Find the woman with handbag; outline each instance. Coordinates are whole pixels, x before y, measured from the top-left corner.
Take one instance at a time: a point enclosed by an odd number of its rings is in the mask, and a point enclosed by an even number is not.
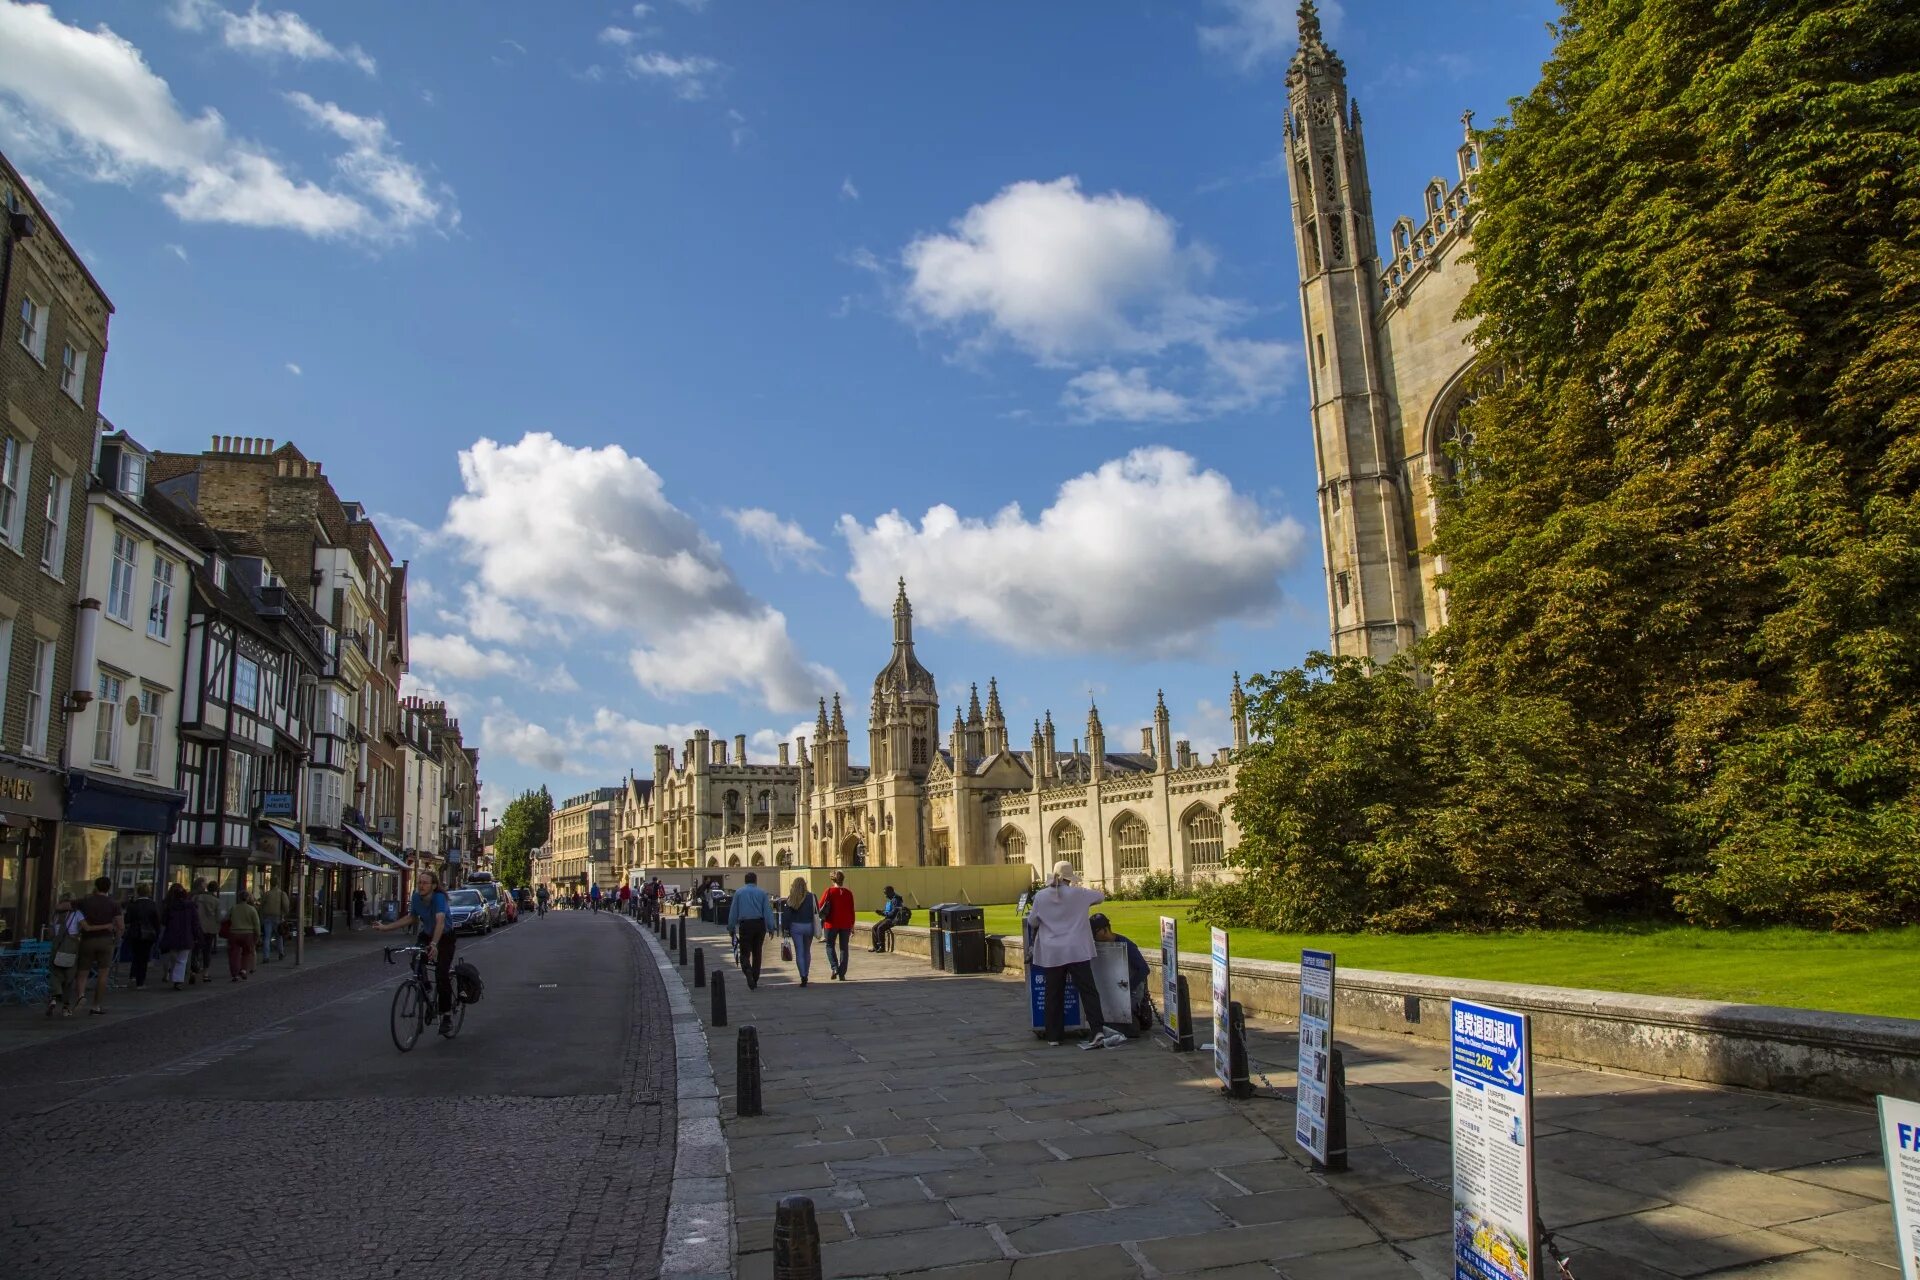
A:
[[[183,981],[188,978],[190,962],[197,948],[199,937],[198,911],[185,885],[175,882],[167,890],[163,909],[159,949],[164,958],[164,974],[176,991],[182,989]]]
[[[48,997],[46,1016],[52,1017],[58,1007],[66,1017],[72,1015],[70,988],[73,974],[78,962],[84,918],[75,907],[70,897],[63,897],[56,905],[54,916],[53,948],[50,958],[50,968],[47,985]]]
[[[785,954],[789,948],[783,943],[783,959],[793,959],[797,966],[802,988],[809,984],[812,943],[817,930],[817,900],[809,890],[805,877],[795,877],[786,901],[783,916],[786,932],[791,944],[792,956]]]
[[[250,976],[255,945],[260,933],[261,921],[257,908],[253,905],[250,892],[240,888],[222,931],[227,940],[230,980],[236,982],[246,979]]]

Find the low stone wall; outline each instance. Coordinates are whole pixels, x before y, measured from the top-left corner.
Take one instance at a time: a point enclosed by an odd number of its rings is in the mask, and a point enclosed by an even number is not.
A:
[[[1343,968],[1338,973],[1335,1016],[1336,1034],[1341,1030],[1398,1033],[1436,1041],[1448,1038],[1448,1001],[1455,996],[1529,1014],[1537,1053],[1563,1061],[1664,1077],[1854,1102],[1868,1101],[1877,1093],[1920,1098],[1920,1020],[1913,1020]],[[1233,993],[1251,1018],[1292,1023],[1298,1010],[1298,965],[1284,962],[1235,960],[1232,966]],[[1198,1025],[1209,1002],[1210,960],[1205,954],[1180,953]],[[989,935],[989,966],[1014,977],[1023,962],[1020,939]],[[930,951],[927,928],[904,927],[893,930],[896,951],[925,957]],[[1159,978],[1157,939],[1141,945],[1153,968],[1157,1003]]]

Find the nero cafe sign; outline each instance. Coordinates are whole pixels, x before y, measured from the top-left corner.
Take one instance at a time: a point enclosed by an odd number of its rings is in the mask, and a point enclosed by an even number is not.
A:
[[[294,808],[293,793],[285,791],[269,791],[262,793],[261,814],[264,818],[278,818],[289,819],[294,817]]]
[[[0,760],[0,811],[26,818],[60,819],[63,814],[64,790],[62,775],[53,771],[18,766]]]

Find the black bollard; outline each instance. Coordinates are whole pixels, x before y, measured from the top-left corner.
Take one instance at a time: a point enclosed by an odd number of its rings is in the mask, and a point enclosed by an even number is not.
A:
[[[1192,1052],[1195,1048],[1195,1041],[1188,981],[1185,975],[1177,975],[1177,1007],[1174,1025],[1177,1032],[1177,1041],[1174,1046],[1178,1052]]]
[[[1229,1006],[1228,1030],[1229,1038],[1229,1083],[1224,1090],[1231,1098],[1244,1099],[1254,1096],[1248,1072],[1244,1011],[1239,1001],[1232,1001]]]
[[[773,1280],[822,1280],[822,1270],[819,1235],[813,1201],[804,1195],[782,1198],[778,1203],[773,1231]]]
[[[756,1028],[750,1024],[741,1028],[737,1037],[736,1074],[736,1116],[751,1117],[763,1114],[762,1107],[761,1066]]]
[[[1327,1159],[1323,1168],[1325,1172],[1345,1172],[1348,1167],[1344,1064],[1342,1052],[1335,1047],[1330,1053],[1329,1074],[1329,1107],[1327,1141]]]
[[[686,966],[688,959],[688,945],[686,921],[683,917],[677,924],[678,963],[682,967]]]
[[[723,974],[717,971],[712,975],[711,988],[711,1025],[717,1027],[727,1025],[726,1004]]]
[[[704,955],[704,948],[695,948],[693,952],[694,987],[698,988],[706,986]]]

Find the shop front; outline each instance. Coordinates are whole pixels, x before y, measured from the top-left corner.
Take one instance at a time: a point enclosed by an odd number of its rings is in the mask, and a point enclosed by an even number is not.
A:
[[[50,916],[55,869],[65,808],[65,774],[34,761],[0,753],[0,946],[41,938]]]
[[[67,811],[55,873],[55,889],[58,894],[90,892],[92,879],[104,875],[113,883],[113,895],[123,900],[133,897],[141,885],[156,886],[166,883],[170,836],[186,795],[181,791],[75,769],[67,774]]]
[[[383,869],[366,862],[339,848],[319,842],[309,834],[304,845],[309,876],[303,892],[306,896],[303,909],[309,933],[318,936],[350,927],[354,887],[381,874]],[[302,838],[294,829],[275,824],[264,824],[290,851],[299,852]]]

